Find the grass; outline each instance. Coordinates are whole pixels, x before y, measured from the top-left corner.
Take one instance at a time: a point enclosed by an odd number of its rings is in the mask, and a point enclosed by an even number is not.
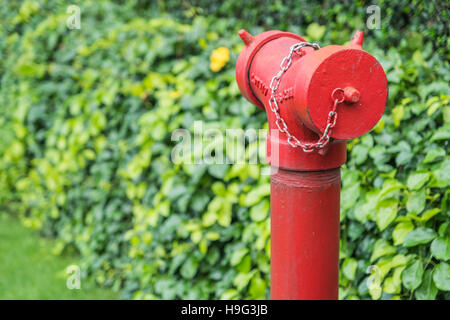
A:
[[[34,231],[26,228],[16,219],[9,216],[0,214],[0,299],[74,299],[78,300],[93,299],[118,299],[118,294],[109,290],[96,287],[81,280],[81,289],[69,290],[66,285],[66,280],[69,275],[66,272],[66,268],[71,265],[78,265],[78,256],[55,256],[51,251],[54,245],[52,241],[41,237]]]

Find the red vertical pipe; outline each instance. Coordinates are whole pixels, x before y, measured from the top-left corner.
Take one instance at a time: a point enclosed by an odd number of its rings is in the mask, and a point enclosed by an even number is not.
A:
[[[277,170],[271,177],[271,299],[302,300],[333,300],[338,298],[339,233],[340,193],[340,168],[321,171],[291,171],[273,168]]]

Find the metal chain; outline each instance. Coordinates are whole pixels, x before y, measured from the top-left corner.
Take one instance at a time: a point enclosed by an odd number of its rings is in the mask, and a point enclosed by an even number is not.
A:
[[[301,147],[304,152],[311,152],[315,150],[324,148],[328,143],[330,139],[329,134],[330,130],[335,126],[337,118],[336,108],[338,103],[343,102],[343,93],[341,98],[335,98],[332,108],[328,115],[327,124],[323,133],[317,142],[311,143],[306,143],[299,140],[291,134],[284,119],[280,116],[278,103],[276,100],[276,92],[280,84],[282,76],[288,69],[291,66],[293,54],[305,46],[312,47],[317,50],[320,48],[317,43],[301,42],[293,45],[290,48],[289,54],[281,60],[280,70],[272,79],[270,83],[271,95],[269,102],[270,109],[276,117],[275,123],[280,131],[286,134],[288,143],[294,148]],[[344,90],[338,88],[332,92],[332,98],[334,98],[335,92]]]

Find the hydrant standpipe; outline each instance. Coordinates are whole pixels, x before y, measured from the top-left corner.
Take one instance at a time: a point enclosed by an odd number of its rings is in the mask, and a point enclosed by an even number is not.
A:
[[[290,33],[278,31],[268,31],[254,37],[242,29],[239,34],[245,44],[236,64],[236,76],[238,85],[245,98],[266,111],[269,124],[267,144],[267,161],[272,166],[271,185],[271,299],[338,299],[340,183],[340,166],[346,162],[346,140],[359,137],[368,132],[380,119],[384,111],[388,93],[386,76],[381,66],[373,56],[362,50],[363,32],[357,31],[348,46],[331,45],[321,48],[317,44],[307,42],[300,36]]]

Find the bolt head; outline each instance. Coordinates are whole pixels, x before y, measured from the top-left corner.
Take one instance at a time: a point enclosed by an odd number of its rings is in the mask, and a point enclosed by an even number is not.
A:
[[[348,103],[355,103],[359,102],[360,98],[360,94],[358,90],[352,87],[348,87],[344,88],[344,100]]]

